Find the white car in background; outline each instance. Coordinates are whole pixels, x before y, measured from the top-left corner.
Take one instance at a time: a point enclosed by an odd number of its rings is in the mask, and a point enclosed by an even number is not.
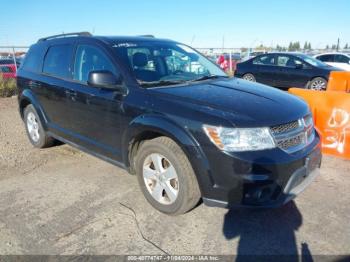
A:
[[[318,54],[313,57],[329,65],[342,69],[346,71],[350,71],[350,56],[349,54],[341,53],[326,53],[322,54]]]

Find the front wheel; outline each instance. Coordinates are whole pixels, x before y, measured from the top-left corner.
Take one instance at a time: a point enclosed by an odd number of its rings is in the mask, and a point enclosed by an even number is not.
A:
[[[327,88],[327,80],[321,77],[317,77],[313,79],[312,79],[307,86],[308,89],[320,91],[325,91]]]
[[[136,171],[139,184],[144,195],[148,202],[156,209],[166,214],[177,215],[185,213],[194,207],[198,202],[200,198],[200,192],[196,177],[188,158],[182,150],[174,141],[167,137],[159,137],[154,139],[145,141],[141,146],[136,156]]]
[[[250,73],[246,73],[248,74],[244,74],[242,78],[245,80],[253,82],[256,82],[256,79],[254,75]]]

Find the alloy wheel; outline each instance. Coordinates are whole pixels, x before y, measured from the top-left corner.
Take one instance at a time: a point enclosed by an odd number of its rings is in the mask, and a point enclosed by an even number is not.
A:
[[[28,132],[31,138],[34,142],[38,142],[40,138],[39,128],[39,124],[37,119],[34,113],[33,112],[29,112],[27,115],[27,121],[26,121]]]
[[[156,153],[151,153],[153,154],[148,155],[144,161],[143,168],[143,177],[147,190],[156,201],[162,204],[167,205],[173,204],[176,200],[178,196],[179,190],[179,182],[177,173],[173,165],[167,158],[160,154]]]
[[[310,89],[315,90],[321,91],[326,90],[326,83],[322,80],[315,80],[317,81],[313,81],[311,84]]]
[[[243,79],[248,81],[255,82],[256,82],[256,81],[253,75],[251,74],[247,74],[243,76]]]

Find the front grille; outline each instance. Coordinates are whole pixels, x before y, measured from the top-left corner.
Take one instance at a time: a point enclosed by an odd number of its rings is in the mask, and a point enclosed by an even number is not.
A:
[[[299,122],[298,120],[289,123],[276,126],[272,127],[271,128],[271,129],[274,134],[278,134],[290,131],[291,130],[297,129],[299,126]]]
[[[288,153],[292,153],[302,149],[312,142],[314,138],[314,130],[313,121],[311,115],[307,115],[301,119],[295,121],[280,125],[274,126],[270,128],[272,134],[275,140],[277,146]]]
[[[298,146],[304,142],[303,140],[305,136],[304,134],[300,134],[295,137],[284,139],[277,142],[278,147],[282,148],[283,149],[287,149],[289,148]]]

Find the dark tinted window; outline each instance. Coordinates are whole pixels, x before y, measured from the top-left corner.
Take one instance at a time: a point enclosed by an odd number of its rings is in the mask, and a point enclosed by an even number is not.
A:
[[[67,44],[62,44],[64,45],[55,45],[50,47],[45,57],[44,63],[43,70],[44,73],[48,74],[62,78],[70,78],[69,71],[70,73],[70,63],[71,59],[72,49],[71,45]]]
[[[14,71],[9,67],[5,66],[1,66],[0,68],[0,72],[5,73],[10,73]]]
[[[335,62],[340,63],[349,63],[350,58],[344,55],[336,55],[335,58]]]
[[[14,64],[14,60],[12,59],[0,59],[0,64]]]
[[[116,70],[113,64],[107,56],[103,51],[93,46],[87,45],[80,45],[77,49],[75,57],[73,79],[83,82],[87,82],[88,78],[89,72],[96,70],[107,70],[113,73],[116,73]]]
[[[253,64],[262,65],[274,65],[275,63],[275,59],[273,55],[263,55],[258,57],[253,60]]]
[[[292,56],[280,55],[279,55],[277,59],[277,65],[279,66],[290,67],[294,67],[298,64],[303,64],[300,60]]]
[[[334,62],[334,55],[322,55],[317,57],[320,61],[327,62]]]
[[[43,54],[44,50],[44,47],[39,45],[35,45],[31,47],[26,55],[22,64],[22,68],[26,70],[36,72],[41,71],[42,59]]]

